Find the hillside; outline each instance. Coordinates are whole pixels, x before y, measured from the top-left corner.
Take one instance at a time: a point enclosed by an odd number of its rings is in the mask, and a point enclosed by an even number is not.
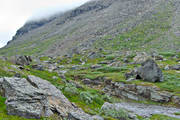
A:
[[[179,51],[180,42],[179,41],[179,22],[180,16],[179,12],[180,10],[178,6],[180,4],[178,0],[128,0],[129,1],[121,0],[96,0],[87,3],[78,8],[56,16],[48,20],[43,20],[35,22],[30,22],[26,24],[21,28],[17,32],[12,41],[9,42],[7,46],[0,50],[0,53],[4,55],[13,55],[20,54],[35,55],[39,54],[58,55],[63,55],[71,52],[75,49],[79,51],[83,50],[84,48],[89,49],[95,49],[92,47],[100,46],[105,49],[110,50],[124,50],[155,51],[172,51],[174,52]]]
[[[39,21],[29,21],[23,27],[19,29],[14,37],[5,47],[0,49],[0,120],[95,120],[180,120],[180,21],[180,0],[93,0],[77,8],[66,12],[57,14],[47,19],[43,19]]]

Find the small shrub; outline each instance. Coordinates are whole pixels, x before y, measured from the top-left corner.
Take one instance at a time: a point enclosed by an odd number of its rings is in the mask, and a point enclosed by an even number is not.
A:
[[[98,104],[101,105],[105,104],[104,103],[104,101],[100,96],[96,95],[94,96],[93,97],[93,101]]]
[[[79,93],[77,88],[73,87],[66,87],[64,90],[65,93],[69,95],[78,95]]]
[[[126,111],[123,109],[121,109],[117,110],[113,108],[108,108],[110,109],[103,109],[101,110],[101,114],[109,117],[115,118],[121,120],[129,120],[127,111]]]
[[[108,102],[112,102],[112,97],[108,95],[104,94],[106,95],[103,95],[103,100]]]
[[[86,92],[81,92],[80,95],[80,99],[82,100],[87,104],[91,104],[93,101],[93,97],[90,93]]]
[[[105,60],[113,60],[117,57],[114,55],[108,55],[110,56],[106,56]]]

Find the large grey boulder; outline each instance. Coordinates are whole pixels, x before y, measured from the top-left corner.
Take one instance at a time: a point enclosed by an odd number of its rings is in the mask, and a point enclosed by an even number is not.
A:
[[[4,78],[3,84],[3,88],[5,92],[5,96],[7,99],[6,101],[7,111],[9,115],[16,115],[21,116],[27,118],[39,118],[49,116],[55,113],[56,113],[63,117],[67,117],[69,112],[75,110],[75,109],[65,96],[54,86],[47,81],[43,80],[40,78],[33,76],[28,76],[28,79],[22,78]]]
[[[27,118],[34,118],[38,119],[42,117],[48,117],[54,114],[58,114],[62,119],[67,118],[69,119],[67,120],[102,120],[104,119],[98,116],[93,116],[86,114],[83,110],[79,109],[76,105],[69,102],[67,98],[63,95],[61,91],[59,90],[49,82],[38,77],[32,76],[32,75],[27,78],[28,79],[22,78],[15,78],[17,77],[8,78],[6,77],[2,79],[0,79],[0,91],[4,90],[3,91],[4,97],[6,97],[7,98],[6,103],[7,109],[7,113],[10,115],[15,115]]]
[[[138,78],[142,78],[144,81],[155,82],[161,82],[165,79],[163,79],[163,75],[161,70],[155,62],[154,60],[150,59],[147,60],[141,64],[141,66],[138,70]]]

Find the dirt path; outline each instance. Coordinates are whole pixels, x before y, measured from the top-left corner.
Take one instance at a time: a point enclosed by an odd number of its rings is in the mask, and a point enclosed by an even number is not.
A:
[[[176,115],[173,113],[180,113],[180,109],[171,107],[167,107],[154,105],[141,104],[137,103],[128,103],[122,102],[124,103],[116,103],[114,104],[118,110],[118,108],[123,108],[129,111],[133,112],[138,115],[146,117],[149,117],[154,114],[160,114],[172,117],[179,118],[180,118],[180,115]]]

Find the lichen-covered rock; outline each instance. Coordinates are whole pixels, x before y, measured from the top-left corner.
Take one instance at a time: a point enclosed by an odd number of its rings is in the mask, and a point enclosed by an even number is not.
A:
[[[155,62],[154,60],[150,59],[147,60],[143,63],[142,64],[140,68],[138,69],[138,73],[137,77],[138,76],[144,80],[144,81],[155,82],[161,82],[165,79],[163,79],[163,75],[161,70]]]
[[[15,115],[27,118],[35,118],[37,119],[43,117],[48,117],[54,114],[58,114],[60,118],[64,119],[69,118],[69,120],[104,120],[99,118],[102,118],[100,117],[92,116],[87,114],[82,110],[77,107],[76,105],[69,102],[67,98],[63,95],[61,91],[59,90],[49,82],[38,77],[32,76],[32,75],[27,78],[28,79],[22,78],[15,78],[17,77],[8,78],[6,77],[2,79],[0,79],[0,91],[2,91],[3,89],[4,95],[7,98],[6,103],[7,109],[7,113],[10,115]]]
[[[16,115],[28,118],[39,118],[52,115],[52,114],[56,113],[63,117],[67,117],[69,112],[74,110],[74,108],[72,105],[64,95],[55,87],[48,82],[37,77],[33,76],[28,76],[28,79],[22,78],[4,78],[3,87],[5,93],[5,97],[8,99],[6,101],[7,111],[9,115]]]
[[[150,98],[152,101],[159,102],[163,102],[161,103],[165,102],[169,102],[172,96],[173,95],[168,92],[161,92],[155,91],[151,91]]]

